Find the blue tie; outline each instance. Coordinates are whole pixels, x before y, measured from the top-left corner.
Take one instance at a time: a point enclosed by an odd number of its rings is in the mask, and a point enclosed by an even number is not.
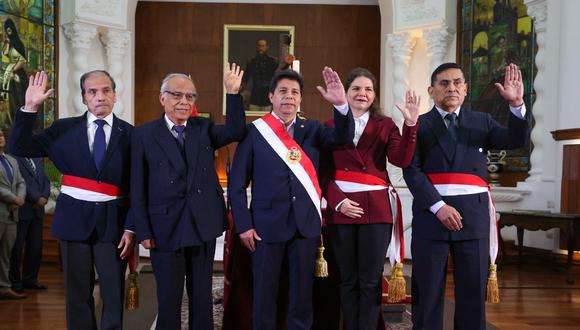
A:
[[[12,184],[13,180],[13,174],[12,169],[9,163],[4,154],[0,155],[0,160],[6,172],[6,174],[10,184]]]
[[[445,117],[445,119],[448,125],[447,129],[449,133],[449,134],[454,141],[457,141],[457,127],[456,120],[457,114],[453,112],[454,113],[448,113]]]
[[[106,150],[106,144],[105,133],[103,127],[106,123],[106,120],[98,119],[93,122],[98,125],[95,135],[93,145],[93,158],[97,169],[100,170],[105,154]]]
[[[177,133],[177,139],[179,144],[183,147],[184,143],[184,139],[183,132],[185,128],[185,126],[183,125],[174,125],[173,128]]]

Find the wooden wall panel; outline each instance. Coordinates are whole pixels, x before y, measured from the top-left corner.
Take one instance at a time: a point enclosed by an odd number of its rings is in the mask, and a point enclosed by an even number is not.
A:
[[[563,145],[563,168],[562,175],[561,198],[561,212],[566,213],[580,213],[580,145],[576,144],[577,145]]]
[[[289,5],[283,4],[226,4],[138,2],[136,14],[135,59],[135,125],[157,118],[162,112],[158,99],[160,84],[163,77],[170,72],[181,72],[191,74],[195,82],[199,97],[197,104],[199,111],[210,112],[214,121],[223,123],[222,106],[222,88],[223,24],[272,25],[295,25],[294,55],[301,61],[301,70],[305,80],[305,90],[301,107],[310,118],[325,120],[331,117],[330,107],[321,97],[315,87],[322,83],[321,72],[325,65],[333,67],[344,78],[351,69],[360,66],[365,67],[378,76],[380,67],[380,12],[378,6]],[[218,159],[218,170],[223,178],[225,156],[221,150]],[[257,118],[249,116],[248,121]]]

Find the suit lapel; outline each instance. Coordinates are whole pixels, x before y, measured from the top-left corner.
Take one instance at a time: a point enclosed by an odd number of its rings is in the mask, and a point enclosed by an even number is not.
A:
[[[199,142],[200,144],[200,127],[194,120],[190,118],[187,125],[185,129],[185,139],[184,144],[185,148],[185,152],[189,168],[195,168],[197,162],[198,156],[198,152],[200,149]]]
[[[429,119],[428,122],[430,127],[438,142],[439,146],[443,152],[449,164],[453,162],[457,142],[452,139],[449,134],[446,126],[437,109],[434,106],[431,111],[427,115]]]
[[[376,131],[381,127],[379,124],[382,119],[370,115],[367,124],[359,140],[355,149],[358,151],[357,153],[362,161],[371,148],[377,137]]]
[[[181,152],[175,139],[167,128],[164,117],[161,117],[157,122],[156,132],[155,135],[155,139],[158,143],[161,149],[166,155],[170,162],[176,170],[180,172],[185,170],[186,165]]]
[[[18,164],[17,160],[15,158],[11,158],[7,157],[6,158],[11,167],[12,171],[13,179],[11,185],[13,192],[16,187],[17,179]]]
[[[467,109],[462,108],[460,112],[458,132],[458,143],[456,143],[456,150],[455,154],[454,165],[460,165],[463,161],[463,159],[469,145],[470,132],[471,132],[470,124],[473,120],[471,112],[466,110]]]
[[[293,138],[297,143],[297,144],[301,146],[304,140],[306,131],[305,125],[305,121],[298,117],[296,117],[296,122],[294,127],[294,131]]]
[[[113,125],[111,129],[111,133],[109,141],[107,145],[105,156],[101,168],[101,172],[108,163],[119,143],[121,136],[125,134],[124,129],[120,125],[120,121],[114,114],[113,119]]]
[[[87,131],[87,112],[82,116],[78,117],[75,125],[73,134],[70,135],[76,140],[77,147],[76,150],[78,150],[81,158],[85,159],[85,163],[89,163],[94,172],[97,173],[97,169],[91,154],[89,147]]]

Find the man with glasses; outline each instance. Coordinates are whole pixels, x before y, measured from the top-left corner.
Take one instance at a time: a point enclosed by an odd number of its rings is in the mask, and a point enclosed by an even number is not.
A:
[[[214,164],[214,151],[232,142],[242,140],[245,128],[245,117],[241,97],[238,93],[244,72],[235,63],[225,69],[224,84],[227,93],[226,100],[226,125],[218,125],[205,118],[191,116],[196,98],[196,88],[190,76],[178,73],[168,74],[162,82],[159,99],[164,111],[162,117],[135,129],[132,142],[131,213],[135,220],[137,238],[144,248],[149,249],[157,287],[158,310],[157,329],[181,329],[181,304],[185,279],[189,301],[189,329],[213,329],[212,274],[216,240],[227,227],[227,216],[222,189],[219,183]]]
[[[51,234],[59,240],[65,281],[68,329],[96,329],[93,292],[95,281],[95,266],[99,277],[100,294],[102,301],[101,329],[122,329],[124,283],[126,264],[125,260],[133,252],[134,240],[132,224],[127,220],[130,159],[130,138],[133,127],[112,113],[116,97],[114,80],[106,71],[97,70],[84,73],[80,79],[81,94],[88,111],[81,116],[56,120],[50,127],[36,134],[32,132],[39,108],[54,90],[47,90],[48,79],[45,72],[38,72],[30,77],[24,105],[17,113],[10,142],[10,150],[16,155],[24,157],[49,157],[63,175],[61,189],[53,218]]]
[[[486,156],[489,149],[511,149],[524,146],[528,137],[528,123],[525,117],[526,110],[523,98],[523,87],[521,73],[515,64],[506,65],[504,84],[495,83],[499,93],[507,102],[511,112],[507,128],[501,126],[487,113],[470,111],[462,107],[468,89],[461,67],[455,63],[446,63],[439,66],[433,73],[428,91],[435,104],[431,111],[419,117],[418,141],[413,161],[410,166],[404,169],[404,177],[413,196],[412,242],[411,247],[413,259],[412,294],[413,298],[412,307],[413,329],[443,329],[443,310],[448,254],[454,259],[455,307],[454,325],[456,329],[485,329],[485,301],[489,262],[494,263],[497,252],[497,224],[486,181],[487,175]]]

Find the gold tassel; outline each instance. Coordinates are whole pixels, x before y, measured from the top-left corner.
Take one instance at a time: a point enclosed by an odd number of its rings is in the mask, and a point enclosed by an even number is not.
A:
[[[391,268],[391,276],[389,281],[388,290],[388,302],[393,303],[400,302],[406,298],[406,282],[403,275],[403,263],[397,262],[394,267]]]
[[[320,244],[318,248],[317,249],[317,256],[315,266],[315,277],[324,278],[329,276],[328,271],[328,266],[327,262],[324,258],[323,254],[325,249],[323,241],[321,235],[320,240]]]
[[[139,297],[138,276],[137,272],[128,274],[128,286],[126,292],[126,306],[125,306],[127,310],[136,310],[139,306]]]
[[[491,303],[498,303],[500,302],[499,293],[499,289],[497,275],[497,265],[495,264],[490,264],[488,280],[487,285],[487,291],[486,302]]]

